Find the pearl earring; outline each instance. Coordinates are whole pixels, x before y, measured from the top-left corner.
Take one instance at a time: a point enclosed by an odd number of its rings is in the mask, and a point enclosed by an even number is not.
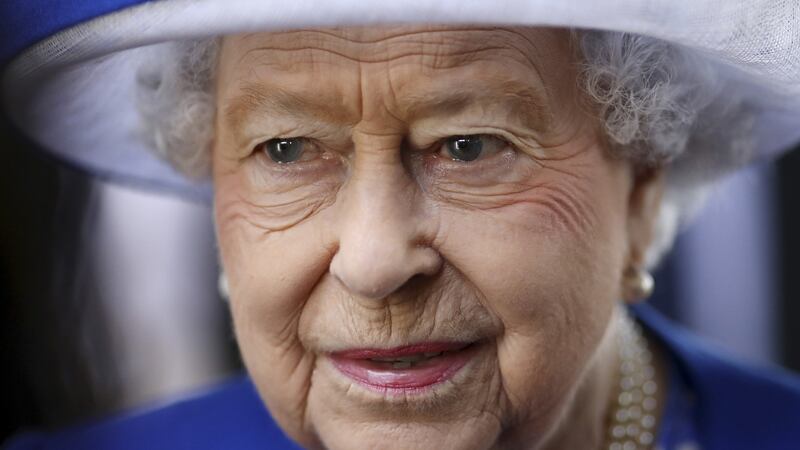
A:
[[[218,279],[218,291],[220,296],[226,303],[229,299],[229,289],[227,277],[224,272],[220,272]]]
[[[624,281],[625,293],[628,300],[642,300],[651,296],[654,289],[654,279],[648,271],[640,268],[630,267],[624,272]]]

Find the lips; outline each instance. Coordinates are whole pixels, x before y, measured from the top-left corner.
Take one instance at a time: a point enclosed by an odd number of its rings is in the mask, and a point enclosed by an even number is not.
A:
[[[353,349],[330,354],[330,358],[334,365],[341,373],[367,388],[387,393],[405,394],[427,389],[452,378],[473,357],[475,345],[470,343],[440,343],[423,343],[387,349]]]

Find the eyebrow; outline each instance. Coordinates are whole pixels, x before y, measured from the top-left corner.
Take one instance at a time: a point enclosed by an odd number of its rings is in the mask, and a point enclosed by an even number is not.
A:
[[[424,93],[407,97],[402,101],[407,104],[406,111],[409,116],[417,118],[430,117],[459,113],[473,105],[479,104],[486,105],[501,105],[527,125],[535,128],[544,130],[549,126],[552,119],[544,96],[536,89],[527,85],[509,82],[504,84],[501,90],[494,89],[490,90],[483,89],[479,86],[460,86],[453,91]]]
[[[347,121],[347,115],[343,108],[337,106],[330,101],[330,97],[326,99],[318,96],[314,97],[292,92],[273,85],[261,83],[249,83],[240,88],[242,94],[234,98],[224,110],[224,116],[228,126],[236,130],[240,131],[247,126],[247,119],[253,115],[273,115],[277,112],[282,115],[287,115],[304,119],[313,118],[331,123],[338,123],[342,124]]]

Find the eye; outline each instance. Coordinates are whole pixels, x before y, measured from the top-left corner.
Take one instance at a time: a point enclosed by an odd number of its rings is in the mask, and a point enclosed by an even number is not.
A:
[[[483,149],[483,143],[480,136],[476,135],[471,136],[456,136],[446,139],[445,146],[448,153],[453,159],[466,162],[473,161],[479,157]]]
[[[490,155],[498,152],[506,147],[506,143],[502,140],[496,137],[488,135],[466,135],[462,136],[453,136],[446,139],[443,146],[446,151],[448,156],[454,160],[464,162],[470,162],[475,160],[484,155]]]
[[[260,144],[262,148],[273,161],[280,164],[285,164],[297,162],[301,159],[304,153],[305,141],[301,138],[275,138]]]

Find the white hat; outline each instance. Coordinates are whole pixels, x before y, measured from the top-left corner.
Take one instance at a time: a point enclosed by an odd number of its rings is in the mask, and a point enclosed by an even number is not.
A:
[[[211,191],[207,183],[190,182],[148,150],[139,130],[139,118],[134,102],[136,69],[154,43],[243,32],[294,28],[391,23],[470,23],[568,27],[610,30],[651,36],[696,50],[724,68],[727,75],[740,82],[743,97],[754,107],[758,118],[756,123],[757,157],[771,157],[800,141],[800,0],[408,0],[398,1],[314,0],[99,0],[78,5],[68,0],[4,0],[6,11],[0,11],[0,29],[12,30],[0,43],[5,111],[15,125],[48,152],[69,163],[105,178],[161,188],[204,198]]]

